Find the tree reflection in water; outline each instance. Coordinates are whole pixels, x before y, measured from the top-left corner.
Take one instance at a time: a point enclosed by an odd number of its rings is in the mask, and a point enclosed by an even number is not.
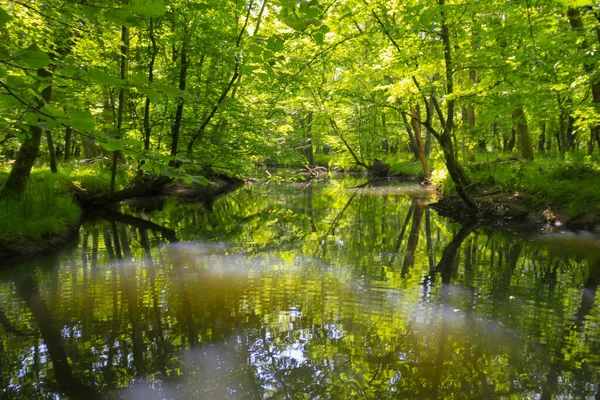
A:
[[[210,211],[199,205],[171,206],[140,219],[112,214],[83,226],[79,243],[48,258],[41,257],[3,271],[0,277],[1,323],[0,381],[6,398],[46,398],[64,395],[73,398],[354,398],[472,399],[477,398],[592,398],[599,389],[600,314],[596,299],[600,270],[600,259],[595,253],[555,254],[552,244],[452,224],[426,209],[427,194],[412,185],[356,188],[361,182],[331,181],[327,184],[250,186],[217,201]]]

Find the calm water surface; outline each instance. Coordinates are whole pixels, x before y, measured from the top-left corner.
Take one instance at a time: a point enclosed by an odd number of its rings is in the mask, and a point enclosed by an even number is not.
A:
[[[0,398],[250,399],[593,399],[600,386],[600,308],[595,298],[600,276],[600,242],[592,236],[567,234],[528,239],[460,226],[440,217],[425,207],[430,194],[411,184],[355,189],[362,181],[347,179],[312,184],[259,184],[247,186],[209,205],[168,205],[164,210],[135,218],[114,217],[84,224],[77,242],[51,256],[41,257],[0,271]]]

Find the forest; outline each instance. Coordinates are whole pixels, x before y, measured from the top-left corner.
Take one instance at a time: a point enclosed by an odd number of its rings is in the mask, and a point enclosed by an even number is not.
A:
[[[339,0],[327,1],[266,0],[180,1],[157,0],[105,1],[10,1],[0,2],[0,79],[1,207],[4,235],[33,237],[57,232],[80,218],[80,203],[100,207],[112,201],[156,191],[174,181],[204,185],[219,176],[264,179],[270,168],[284,166],[299,168],[319,166],[338,171],[365,171],[373,176],[413,176],[436,186],[442,194],[456,193],[462,201],[449,204],[450,212],[471,215],[493,212],[489,193],[504,195],[499,202],[531,208],[551,222],[565,219],[580,227],[594,228],[599,216],[600,76],[597,51],[600,46],[600,10],[592,1],[580,0],[501,2]]]
[[[142,398],[289,399],[600,399],[600,309],[595,299],[600,279],[600,3],[591,0],[0,0],[0,397],[14,399],[138,399]]]

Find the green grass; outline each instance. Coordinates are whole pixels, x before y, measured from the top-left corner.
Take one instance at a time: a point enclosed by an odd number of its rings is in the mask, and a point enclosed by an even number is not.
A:
[[[101,163],[85,164],[72,163],[59,165],[59,172],[55,174],[51,173],[47,167],[33,169],[25,195],[21,201],[5,200],[0,200],[0,238],[22,237],[37,238],[45,234],[64,232],[67,226],[78,221],[81,213],[80,208],[73,202],[70,185],[74,184],[83,188],[90,194],[108,192],[110,184],[110,170],[108,165]],[[124,168],[117,177],[117,189],[125,187],[133,175]],[[6,166],[0,170],[0,187],[5,183],[9,170]]]
[[[519,192],[534,206],[541,209],[547,208],[553,211],[565,214],[572,218],[578,218],[593,215],[600,216],[600,162],[584,155],[575,153],[567,156],[563,160],[548,156],[538,156],[534,162],[524,162],[505,159],[506,161],[493,165],[491,156],[489,162],[472,163],[469,170],[473,180],[484,185],[496,185],[505,190]]]
[[[56,177],[51,176],[41,180],[36,176],[29,184],[22,201],[0,200],[0,238],[24,237],[31,238],[37,238],[44,234],[64,232],[67,225],[75,223],[79,220],[81,212],[79,208],[73,201],[69,192],[62,190],[62,182]]]

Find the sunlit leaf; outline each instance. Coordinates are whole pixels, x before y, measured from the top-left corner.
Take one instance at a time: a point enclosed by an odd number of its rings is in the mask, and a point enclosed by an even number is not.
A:
[[[0,8],[0,28],[4,26],[5,24],[11,20],[11,17],[4,9]]]
[[[50,57],[45,52],[40,50],[37,46],[33,45],[28,48],[15,54],[15,59],[23,63],[27,66],[34,69],[38,69],[47,67],[51,61]]]
[[[167,10],[165,6],[162,1],[158,0],[131,0],[130,6],[129,6],[132,11],[143,16],[150,17],[156,17],[161,16],[165,14]]]

